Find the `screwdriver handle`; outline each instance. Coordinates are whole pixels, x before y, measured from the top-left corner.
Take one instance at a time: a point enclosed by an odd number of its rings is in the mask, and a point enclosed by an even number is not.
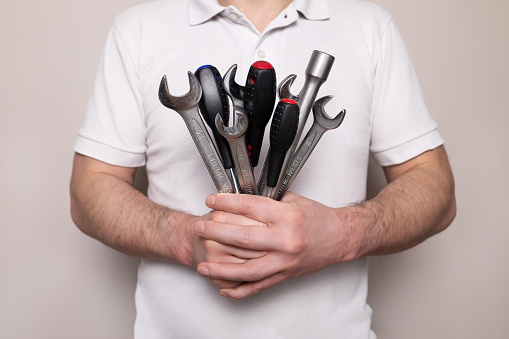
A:
[[[244,88],[244,109],[249,120],[249,126],[246,137],[246,142],[250,156],[251,164],[255,168],[258,164],[265,128],[269,121],[273,111],[276,98],[276,76],[274,68],[269,62],[263,61],[256,61],[251,66],[246,80],[246,84]]]
[[[283,99],[278,104],[275,109],[270,131],[270,154],[268,167],[267,182],[267,187],[276,187],[283,163],[287,152],[293,142],[297,132],[299,121],[299,107],[296,101],[289,99]]]
[[[223,81],[219,72],[214,66],[208,65],[203,65],[196,70],[195,75],[200,83],[202,88],[202,95],[199,104],[199,108],[204,120],[211,129],[223,162],[224,168],[229,169],[235,167],[228,142],[217,130],[215,123],[215,118],[218,113],[226,125],[228,125],[229,119],[229,101],[223,86]]]

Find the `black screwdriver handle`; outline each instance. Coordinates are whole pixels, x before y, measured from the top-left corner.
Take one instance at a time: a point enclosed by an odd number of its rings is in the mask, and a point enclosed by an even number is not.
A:
[[[270,132],[270,152],[267,179],[267,187],[276,187],[282,166],[287,152],[292,144],[297,132],[299,120],[299,107],[296,101],[289,99],[282,99],[277,105],[272,120]]]
[[[202,88],[202,95],[199,104],[199,108],[204,120],[211,129],[223,162],[224,168],[229,169],[234,167],[234,164],[229,145],[227,141],[217,130],[215,123],[215,118],[218,113],[227,127],[229,120],[229,100],[223,86],[223,81],[219,71],[213,66],[209,65],[205,65],[198,68],[195,74]]]
[[[269,62],[263,61],[256,61],[251,66],[249,71],[244,89],[244,108],[249,121],[248,129],[246,135],[246,142],[250,157],[252,167],[256,167],[258,164],[265,128],[269,121],[273,111],[276,98],[276,76],[274,68]]]

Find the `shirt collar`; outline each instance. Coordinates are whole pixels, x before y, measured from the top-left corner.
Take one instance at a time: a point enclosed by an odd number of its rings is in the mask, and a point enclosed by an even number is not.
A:
[[[209,0],[189,0],[189,21],[190,25],[198,25],[203,23],[225,10],[226,8],[218,4],[217,1]],[[309,20],[324,20],[329,18],[329,13],[327,0],[293,0],[293,6],[298,12],[302,13],[305,18]]]

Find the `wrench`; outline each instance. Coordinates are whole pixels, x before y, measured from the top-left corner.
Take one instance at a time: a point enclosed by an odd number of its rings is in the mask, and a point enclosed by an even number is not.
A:
[[[316,50],[314,50],[308,63],[305,73],[305,79],[304,84],[298,96],[291,94],[290,88],[297,75],[291,75],[283,80],[278,89],[279,97],[292,99],[298,102],[300,110],[298,130],[294,141],[287,154],[282,169],[283,173],[286,171],[299,141],[313,104],[320,88],[322,84],[326,81],[328,77],[335,59],[334,57],[326,53]],[[258,190],[262,191],[263,186],[265,185],[268,168],[264,165],[260,177]],[[280,188],[279,182],[276,189]]]
[[[159,89],[159,101],[166,107],[175,111],[181,115],[206,166],[218,191],[222,193],[233,193],[233,187],[228,177],[218,154],[199,113],[198,104],[202,94],[202,89],[196,77],[192,72],[188,72],[190,88],[189,92],[182,96],[174,96],[169,93],[166,75],[162,78]]]
[[[248,118],[241,107],[234,105],[233,108],[234,112],[238,117],[236,125],[229,127],[225,127],[222,119],[219,114],[216,115],[215,122],[218,132],[228,141],[231,151],[241,188],[244,193],[257,195],[258,193],[256,188],[255,181],[245,141],[245,136],[248,126]]]
[[[241,85],[235,82],[235,77],[238,65],[234,63],[225,74],[223,78],[223,86],[226,92],[231,99],[234,105],[243,108],[244,106],[244,86]],[[236,117],[234,113],[230,120],[233,121],[233,125],[237,124],[236,123]]]
[[[313,112],[314,120],[312,125],[300,145],[295,154],[292,158],[291,163],[281,183],[276,200],[280,200],[287,191],[297,175],[300,171],[319,141],[322,135],[327,131],[339,127],[343,121],[346,111],[342,110],[334,119],[330,119],[323,108],[332,98],[332,96],[325,96],[316,101],[313,106]]]

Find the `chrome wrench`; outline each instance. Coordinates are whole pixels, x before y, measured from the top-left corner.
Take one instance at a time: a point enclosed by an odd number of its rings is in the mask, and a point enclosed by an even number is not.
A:
[[[322,136],[326,131],[334,129],[340,126],[345,116],[346,112],[344,109],[333,119],[329,118],[324,109],[324,107],[332,98],[332,96],[325,96],[316,101],[313,106],[313,112],[314,120],[312,125],[291,160],[290,165],[280,183],[281,183],[276,200],[281,200],[293,182],[319,141]]]
[[[241,85],[235,82],[235,77],[238,65],[234,63],[225,74],[223,78],[223,86],[226,92],[232,101],[234,106],[237,106],[243,109],[244,105],[244,86]],[[232,121],[234,126],[236,123],[236,117],[234,112],[231,117],[230,121]]]
[[[166,75],[162,78],[159,89],[159,101],[166,107],[179,113],[184,120],[196,146],[207,168],[218,191],[222,193],[232,193],[234,189],[228,177],[213,143],[201,117],[198,106],[202,93],[202,89],[196,77],[192,72],[188,72],[189,82],[190,88],[189,92],[182,96],[174,96],[169,93]]]
[[[293,74],[284,79],[279,86],[278,91],[280,99],[287,98],[297,101],[300,109],[299,124],[295,139],[288,152],[282,167],[283,174],[285,172],[296,149],[298,144],[308,117],[321,85],[326,81],[328,77],[335,59],[334,57],[326,53],[316,50],[314,50],[308,63],[305,73],[305,81],[299,95],[293,95],[289,89],[297,76]],[[265,162],[260,175],[258,186],[258,190],[261,192],[266,184],[266,180],[269,163]],[[278,182],[277,191],[281,187]]]
[[[220,114],[216,115],[215,122],[218,131],[229,143],[233,159],[241,189],[244,193],[257,195],[258,194],[253,173],[245,140],[245,136],[248,126],[248,118],[241,107],[234,105],[233,108],[234,113],[238,118],[236,124],[231,127],[225,127]]]

